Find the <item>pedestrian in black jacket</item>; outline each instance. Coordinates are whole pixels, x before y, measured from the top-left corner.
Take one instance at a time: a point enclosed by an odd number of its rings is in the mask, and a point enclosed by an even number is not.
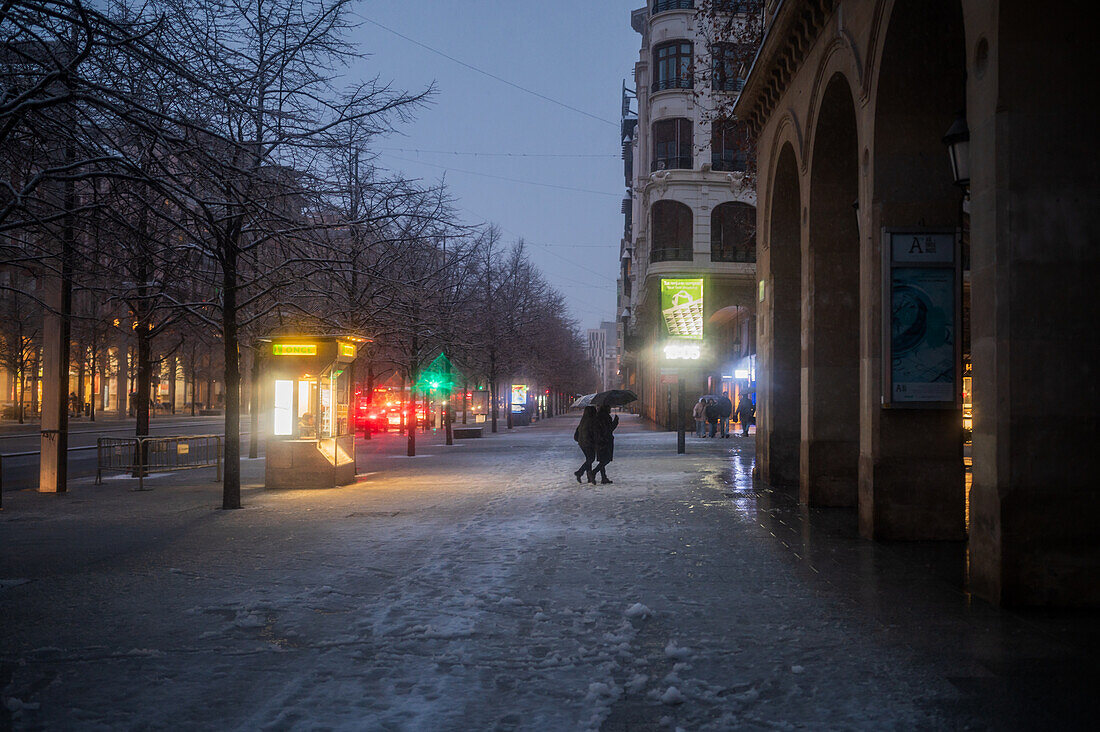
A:
[[[716,434],[720,413],[718,405],[714,399],[708,399],[705,411],[706,419],[709,425],[709,437],[714,438]]]
[[[733,409],[733,405],[728,395],[728,392],[723,392],[717,403],[719,412],[721,435],[724,439],[729,437],[729,422]]]
[[[596,450],[598,462],[593,470],[593,475],[600,472],[602,484],[609,484],[613,482],[608,477],[606,471],[606,465],[612,461],[613,457],[614,439],[613,432],[620,422],[617,414],[612,420],[609,406],[603,404],[597,411],[596,423],[597,427],[597,441]]]
[[[596,407],[589,406],[584,408],[580,422],[574,434],[574,439],[578,444],[584,455],[585,460],[574,474],[578,483],[581,483],[581,475],[587,473],[588,483],[595,483],[595,474],[592,466],[597,457],[598,431]]]
[[[743,393],[739,400],[737,408],[738,419],[742,428],[742,436],[748,436],[749,425],[752,423],[755,411],[755,406],[747,393]]]

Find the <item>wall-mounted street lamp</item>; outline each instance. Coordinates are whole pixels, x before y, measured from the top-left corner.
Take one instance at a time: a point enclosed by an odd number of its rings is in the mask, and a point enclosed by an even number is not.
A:
[[[942,140],[948,149],[950,164],[955,185],[965,189],[969,187],[970,182],[969,159],[969,144],[970,136],[965,113],[959,112]]]

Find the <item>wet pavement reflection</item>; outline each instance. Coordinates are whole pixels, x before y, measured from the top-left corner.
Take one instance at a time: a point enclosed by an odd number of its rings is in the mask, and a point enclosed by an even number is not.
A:
[[[1095,729],[1100,707],[1100,612],[998,608],[970,595],[967,589],[967,546],[965,542],[871,542],[858,536],[856,509],[815,508],[798,504],[797,489],[774,489],[753,483],[754,439],[734,441],[701,441],[692,445],[696,451],[712,452],[724,458],[705,471],[701,483],[710,495],[702,502],[708,509],[728,511],[742,526],[763,534],[789,554],[795,571],[818,590],[866,619],[867,631],[886,644],[896,643],[936,667],[959,692],[956,708],[944,710],[964,728],[1023,729]]]

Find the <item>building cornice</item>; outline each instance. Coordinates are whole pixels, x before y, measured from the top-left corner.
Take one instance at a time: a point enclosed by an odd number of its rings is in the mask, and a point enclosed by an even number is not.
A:
[[[758,134],[777,106],[792,78],[802,64],[838,0],[781,0],[755,58],[744,87],[734,106],[734,112],[737,118],[746,122],[754,133]]]

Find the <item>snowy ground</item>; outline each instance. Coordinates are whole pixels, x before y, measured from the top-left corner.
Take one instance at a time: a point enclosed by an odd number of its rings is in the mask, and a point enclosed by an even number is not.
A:
[[[689,455],[676,456],[674,434],[648,431],[627,416],[618,434],[611,486],[578,485],[570,474],[581,459],[571,438],[575,416],[447,447],[428,437],[410,460],[395,435],[362,445],[358,484],[333,491],[263,491],[261,461],[246,461],[245,510],[219,511],[219,487],[203,472],[153,479],[150,493],[130,492],[127,479],[77,485],[64,497],[8,492],[0,519],[0,728],[127,728],[461,730],[853,729],[1083,727],[1097,714],[1096,615],[1020,616],[971,601],[960,588],[961,547],[874,544],[855,538],[853,512],[802,510],[785,496],[753,489],[751,441],[689,439]]]

